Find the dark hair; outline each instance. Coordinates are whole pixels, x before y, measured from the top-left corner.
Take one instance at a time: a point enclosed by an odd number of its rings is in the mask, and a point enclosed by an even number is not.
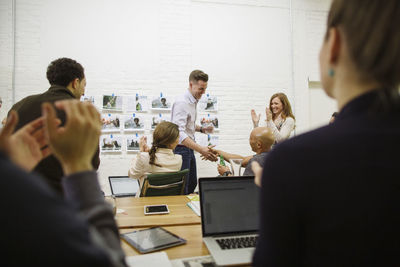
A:
[[[202,71],[200,70],[193,70],[190,74],[189,78],[189,82],[192,81],[196,82],[200,80],[205,81],[203,82],[208,82],[208,75]]]
[[[398,25],[400,25],[400,1],[396,0],[387,0],[383,1],[377,0],[333,0],[328,17],[326,39],[328,36],[330,28],[336,27],[342,31],[347,42],[350,56],[356,67],[362,79],[378,82],[381,86],[383,90],[379,90],[380,102],[381,106],[389,106],[399,102],[399,98],[398,87],[400,83],[400,30]]]
[[[332,116],[330,116],[336,118],[338,116],[338,112],[333,112]]]
[[[66,87],[70,82],[77,78],[81,80],[85,77],[84,73],[84,69],[81,64],[80,64],[74,60],[67,58],[60,58],[51,62],[48,67],[46,75],[48,80],[51,85],[58,85]]]
[[[156,155],[155,155],[158,148],[167,148],[168,146],[169,145],[174,143],[179,136],[179,128],[176,124],[169,122],[165,121],[161,121],[156,127],[153,133],[153,141],[152,146],[149,152],[150,157],[149,164],[154,165],[160,167],[162,166],[156,163],[155,164]]]
[[[288,117],[292,117],[295,121],[295,118],[292,112],[292,109],[289,101],[287,97],[284,93],[277,93],[273,95],[272,96],[270,99],[269,107],[272,113],[272,100],[277,97],[278,98],[279,98],[283,106],[282,113],[282,119],[286,119]],[[273,112],[272,115],[273,120],[274,120],[276,116]]]

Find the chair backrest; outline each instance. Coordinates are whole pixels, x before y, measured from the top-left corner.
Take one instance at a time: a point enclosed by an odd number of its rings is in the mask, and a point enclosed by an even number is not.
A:
[[[140,197],[149,196],[158,196],[179,195],[183,195],[185,187],[186,181],[186,177],[190,169],[185,169],[177,172],[167,173],[148,174],[142,185]]]

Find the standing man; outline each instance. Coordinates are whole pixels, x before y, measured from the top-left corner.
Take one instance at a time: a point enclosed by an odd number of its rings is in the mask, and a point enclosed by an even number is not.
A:
[[[218,159],[207,146],[201,146],[195,142],[195,137],[194,135],[196,131],[203,133],[212,132],[213,126],[203,128],[195,124],[197,116],[197,104],[201,97],[206,91],[208,79],[208,75],[200,70],[193,70],[189,77],[189,88],[184,94],[178,97],[172,107],[171,121],[179,126],[180,135],[179,138],[179,143],[174,152],[182,156],[182,169],[189,169],[189,174],[186,181],[185,194],[193,193],[197,185],[197,179],[196,160],[194,154],[194,150],[200,153],[207,160],[215,161]]]
[[[19,120],[15,130],[15,132],[25,125],[41,116],[41,107],[42,103],[47,102],[53,103],[59,100],[78,99],[78,101],[85,91],[86,81],[83,66],[74,60],[67,58],[59,58],[50,63],[47,69],[47,78],[51,86],[47,91],[41,94],[33,95],[26,97],[14,105],[10,110],[15,110],[18,114]],[[45,158],[37,165],[33,171],[40,174],[53,189],[60,193],[63,192],[61,181],[63,174],[62,168],[59,161],[51,155]],[[93,167],[97,169],[100,162],[98,149],[92,160]],[[62,126],[65,122],[65,112],[59,110],[57,114],[61,121]]]

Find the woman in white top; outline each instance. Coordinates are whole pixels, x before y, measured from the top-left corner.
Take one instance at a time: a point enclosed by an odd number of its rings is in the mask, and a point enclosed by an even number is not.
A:
[[[153,133],[153,141],[151,149],[147,146],[147,138],[143,136],[139,142],[140,151],[135,160],[132,161],[131,167],[128,172],[128,175],[133,178],[139,179],[141,189],[144,179],[147,174],[181,171],[182,159],[181,155],[174,154],[173,151],[179,142],[179,129],[177,125],[171,122],[163,121],[157,125]]]
[[[287,97],[284,93],[276,93],[271,97],[270,102],[269,108],[266,108],[266,126],[272,130],[276,144],[288,138],[295,127],[295,118],[292,112],[292,109]],[[260,116],[255,113],[254,109],[252,109],[251,114],[254,127],[258,127]]]

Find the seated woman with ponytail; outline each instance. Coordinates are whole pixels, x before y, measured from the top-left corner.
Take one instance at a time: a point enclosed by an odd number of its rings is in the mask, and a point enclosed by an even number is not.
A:
[[[147,144],[147,137],[144,136],[140,138],[139,145],[140,151],[135,160],[132,161],[132,165],[127,174],[132,178],[139,179],[141,189],[144,179],[147,174],[170,172],[176,172],[181,170],[182,160],[181,155],[175,154],[173,151],[179,142],[179,129],[177,125],[171,122],[163,121],[157,125],[153,133],[153,141],[150,150]]]

